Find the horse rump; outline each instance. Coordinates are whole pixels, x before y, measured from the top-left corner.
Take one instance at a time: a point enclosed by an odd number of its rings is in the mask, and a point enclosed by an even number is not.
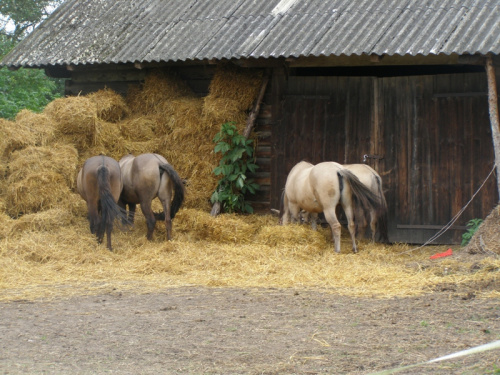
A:
[[[121,171],[117,161],[109,157],[103,155],[99,155],[87,159],[78,174],[77,181],[77,189],[82,198],[86,201],[88,210],[88,216],[91,233],[96,235],[99,243],[102,243],[105,234],[107,234],[107,248],[112,251],[111,242],[111,234],[113,227],[114,220],[118,217],[122,219],[126,224],[126,213],[118,206],[117,201],[120,195],[122,188]]]
[[[167,174],[174,186],[174,196],[171,204],[170,215],[173,220],[175,216],[179,210],[184,200],[185,196],[184,182],[170,164],[160,164],[160,174],[163,172]]]

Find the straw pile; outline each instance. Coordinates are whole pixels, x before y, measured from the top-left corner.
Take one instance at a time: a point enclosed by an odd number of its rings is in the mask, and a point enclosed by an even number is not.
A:
[[[479,254],[496,255],[500,256],[500,204],[490,213],[479,227],[467,246],[465,248],[466,251],[471,254]]]
[[[130,91],[125,99],[110,90],[102,90],[92,95],[54,100],[40,115],[23,110],[13,122],[0,119],[0,129],[4,135],[0,144],[0,300],[30,299],[106,292],[115,288],[149,292],[172,286],[197,285],[207,286],[323,288],[331,292],[360,296],[390,297],[415,295],[430,292],[438,285],[447,283],[464,284],[496,279],[500,268],[498,259],[489,257],[473,267],[463,260],[447,259],[429,263],[429,255],[444,249],[430,248],[404,254],[407,245],[377,245],[361,241],[359,254],[352,255],[350,239],[344,230],[341,255],[334,252],[329,229],[313,231],[306,225],[279,226],[277,217],[223,214],[215,218],[210,216],[209,198],[217,182],[211,171],[219,163],[213,151],[213,139],[223,121],[236,121],[240,130],[244,126],[248,109],[254,100],[260,85],[260,73],[223,65],[217,72],[205,98],[196,97],[180,78],[167,72],[155,72],[147,78],[143,86]],[[114,253],[99,245],[89,230],[85,203],[74,190],[77,171],[88,157],[102,153],[118,159],[127,153],[157,152],[165,156],[188,183],[186,201],[174,220],[172,241],[167,242],[164,225],[157,223],[153,242],[146,241],[146,222],[138,209],[134,228],[125,232],[115,229],[112,240]],[[484,290],[477,295],[498,297],[500,293]],[[160,211],[159,202],[155,200],[154,211]]]

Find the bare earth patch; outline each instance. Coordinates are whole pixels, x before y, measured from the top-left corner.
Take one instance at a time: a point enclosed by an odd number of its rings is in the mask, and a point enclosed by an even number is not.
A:
[[[0,352],[0,372],[4,374],[107,374],[362,374],[420,362],[500,339],[500,300],[495,298],[478,299],[464,290],[444,290],[418,297],[382,299],[347,297],[316,290],[215,288],[183,287],[152,294],[125,294],[115,291],[105,295],[77,297],[46,302],[18,301],[0,303],[2,348]],[[479,374],[498,373],[500,353],[494,350],[489,352],[424,366],[401,372],[405,374]]]

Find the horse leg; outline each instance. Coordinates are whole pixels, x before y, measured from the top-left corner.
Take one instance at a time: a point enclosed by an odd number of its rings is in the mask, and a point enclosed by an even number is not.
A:
[[[289,204],[288,207],[288,217],[290,218],[290,222],[293,223],[294,223],[300,222],[300,207],[294,204]]]
[[[88,213],[88,217],[90,229],[90,232],[95,235],[98,235],[97,231],[98,231],[100,221],[99,218],[98,207],[97,202],[92,201],[88,201],[90,202],[87,202]]]
[[[348,229],[351,236],[352,243],[353,248],[352,249],[354,253],[357,253],[356,236],[356,225],[354,219],[354,215],[352,206],[343,205],[344,210],[348,223]]]
[[[146,219],[147,227],[147,239],[152,241],[153,237],[153,232],[155,227],[156,221],[151,205],[151,201],[146,201],[148,202],[141,202],[140,204],[141,210],[143,213]]]
[[[316,231],[317,230],[318,214],[316,213],[310,213],[309,215],[309,219],[311,222],[311,228]]]
[[[281,213],[282,215],[280,219],[280,225],[287,225],[290,221],[290,217],[289,202],[288,198],[285,193],[283,200],[283,212]]]
[[[306,211],[301,211],[301,221],[304,223],[310,222],[311,226],[311,227],[313,230],[317,230],[318,214],[316,213],[310,213]]]
[[[170,200],[161,200],[165,216],[165,224],[167,236],[167,240],[171,240],[172,225],[171,214]]]
[[[332,240],[334,244],[335,250],[335,252],[340,253],[340,244],[341,230],[341,226],[338,220],[335,212],[335,208],[330,208],[332,209],[325,210],[324,213],[326,221],[327,221],[331,228],[332,232]]]
[[[132,225],[134,222],[136,208],[136,204],[134,203],[129,203],[128,205],[129,209],[127,219],[129,224]]]
[[[376,241],[376,235],[377,223],[377,219],[376,214],[374,210],[370,210],[370,223],[372,242],[375,243]]]
[[[134,221],[136,206],[136,204],[132,203],[128,203],[124,202],[121,198],[117,202],[119,207],[123,210],[127,212],[127,216],[126,219],[122,217],[121,221],[123,225],[133,225]],[[128,207],[128,213],[127,210],[127,205]]]

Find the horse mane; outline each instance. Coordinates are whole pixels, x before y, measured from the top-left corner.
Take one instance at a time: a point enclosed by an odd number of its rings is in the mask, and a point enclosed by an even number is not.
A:
[[[174,169],[170,164],[160,164],[159,166],[160,170],[166,172],[169,177],[174,183],[174,197],[172,201],[171,210],[171,219],[173,219],[180,208],[184,200],[185,192],[184,185],[182,180]]]

